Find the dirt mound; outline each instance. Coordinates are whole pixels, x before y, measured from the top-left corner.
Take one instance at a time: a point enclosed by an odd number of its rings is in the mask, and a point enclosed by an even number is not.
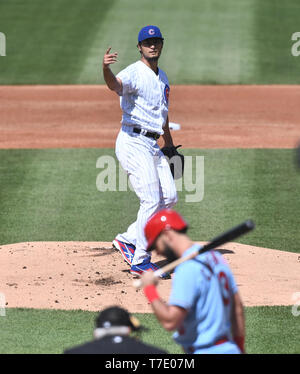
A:
[[[150,306],[147,302],[141,290],[135,290],[132,285],[133,278],[129,271],[129,266],[123,261],[119,252],[112,248],[111,243],[103,242],[27,242],[0,246],[0,292],[4,293],[8,307],[44,308],[59,309],[78,309],[96,311],[117,303],[133,312],[151,312]],[[300,277],[300,258],[298,254],[233,243],[229,243],[220,249],[229,263],[235,275],[244,302],[246,306],[263,305],[293,305],[292,296],[294,292],[299,291]],[[159,291],[162,297],[167,301],[171,285],[171,280],[162,280],[159,285]],[[162,266],[165,262],[163,258],[153,255],[153,261]]]

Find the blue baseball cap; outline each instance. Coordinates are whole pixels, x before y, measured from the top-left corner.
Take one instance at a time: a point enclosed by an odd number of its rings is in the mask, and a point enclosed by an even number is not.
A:
[[[139,43],[143,41],[144,40],[151,38],[159,38],[163,40],[165,39],[162,36],[160,29],[156,26],[152,25],[148,25],[148,26],[143,27],[140,31],[138,35],[138,41]]]

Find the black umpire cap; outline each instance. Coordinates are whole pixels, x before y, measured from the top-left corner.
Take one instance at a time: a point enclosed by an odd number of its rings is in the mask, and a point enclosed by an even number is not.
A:
[[[130,315],[128,311],[120,307],[116,306],[112,306],[103,310],[96,319],[96,328],[95,332],[98,331],[102,335],[112,330],[112,332],[117,328],[125,327],[131,331],[137,331],[146,330],[140,323],[138,319]]]

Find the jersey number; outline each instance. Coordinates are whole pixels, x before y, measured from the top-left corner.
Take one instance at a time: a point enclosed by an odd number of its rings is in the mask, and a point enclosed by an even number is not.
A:
[[[218,274],[218,278],[221,288],[222,297],[224,305],[226,306],[228,305],[230,301],[229,295],[229,284],[228,279],[226,275],[223,271],[220,271]]]

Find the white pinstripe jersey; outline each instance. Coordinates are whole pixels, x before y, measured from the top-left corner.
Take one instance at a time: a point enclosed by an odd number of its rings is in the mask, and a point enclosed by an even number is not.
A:
[[[117,77],[121,79],[123,87],[123,91],[120,97],[120,105],[123,112],[121,123],[127,125],[135,125],[149,131],[159,133],[161,136],[164,132],[162,128],[165,124],[168,115],[169,85],[167,76],[163,70],[159,69],[157,76],[153,70],[141,61],[137,61],[120,72]]]

